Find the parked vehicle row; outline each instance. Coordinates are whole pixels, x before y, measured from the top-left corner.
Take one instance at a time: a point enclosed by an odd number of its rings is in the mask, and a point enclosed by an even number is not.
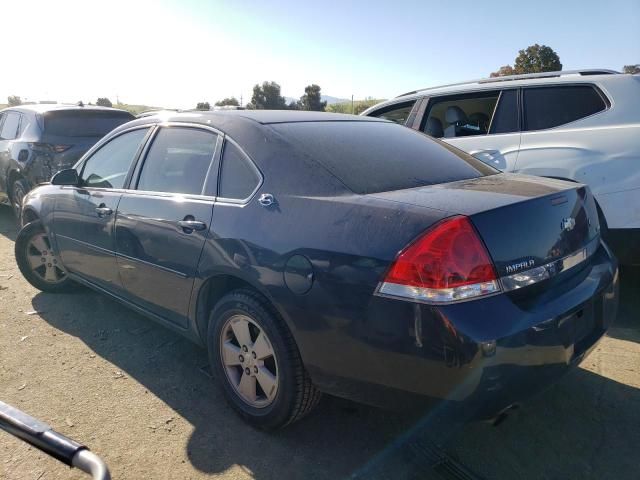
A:
[[[388,119],[426,133],[460,149],[501,170],[569,180],[590,185],[597,202],[604,236],[623,264],[640,264],[640,130],[640,75],[619,74],[608,70],[583,70],[492,78],[410,92],[370,108],[363,115]]]
[[[13,107],[0,111],[0,203],[9,202],[14,208],[16,215],[20,214],[23,196],[38,184],[49,181],[52,175],[58,171],[73,166],[87,150],[101,138],[116,127],[135,118],[129,113],[122,110],[91,106],[76,106],[52,104],[38,104]]]
[[[617,312],[618,272],[616,260],[602,241],[597,205],[588,186],[571,182],[502,172],[472,156],[410,128],[376,118],[306,112],[222,111],[181,113],[140,118],[116,128],[86,153],[73,169],[64,170],[25,196],[21,213],[23,226],[14,245],[18,266],[27,280],[42,291],[62,292],[82,283],[118,300],[207,348],[211,366],[230,404],[248,422],[265,429],[279,428],[303,417],[316,405],[322,392],[376,405],[445,402],[463,405],[471,418],[490,418],[535,393],[581,361],[603,335]]]

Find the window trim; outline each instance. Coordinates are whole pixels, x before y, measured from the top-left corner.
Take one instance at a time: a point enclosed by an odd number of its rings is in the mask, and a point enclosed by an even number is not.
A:
[[[559,128],[563,128],[576,122],[604,113],[611,109],[611,102],[609,98],[602,90],[599,86],[593,83],[583,82],[572,82],[570,83],[561,83],[532,85],[522,86],[520,95],[521,127],[521,133],[548,131]],[[589,115],[555,126],[541,129],[536,129],[528,130],[526,127],[526,106],[524,96],[525,89],[531,89],[536,88],[540,89],[544,88],[579,87],[584,87],[584,86],[592,88],[599,95],[605,106],[605,108]]]
[[[147,138],[145,144],[136,161],[135,165],[125,189],[126,193],[134,193],[155,196],[179,196],[184,198],[203,199],[211,200],[217,198],[217,188],[212,195],[207,193],[212,181],[211,177],[219,162],[222,140],[224,134],[213,128],[202,125],[183,122],[162,122],[154,125],[153,133]],[[214,151],[210,161],[200,194],[170,192],[143,190],[138,188],[139,180],[150,150],[158,134],[164,128],[184,128],[200,130],[212,134],[216,135],[216,143],[214,147]],[[213,184],[217,187],[217,181]]]
[[[134,168],[137,163],[141,153],[148,142],[150,135],[155,129],[155,124],[146,124],[135,126],[121,131],[114,135],[110,136],[97,144],[89,150],[85,156],[79,160],[73,168],[78,172],[79,179],[83,181],[82,177],[87,163],[93,156],[105,146],[115,139],[127,133],[145,128],[149,130],[143,139],[135,154],[124,181],[122,187],[116,188],[95,187],[82,185],[75,187],[71,187],[91,191],[107,191],[111,192],[118,191],[123,191],[127,189]]]
[[[250,195],[243,199],[237,199],[219,196],[217,198],[217,203],[229,204],[239,206],[243,206],[249,203],[264,183],[264,176],[253,160],[251,158],[238,143],[229,136],[225,135],[224,140],[220,154],[218,165],[217,178],[217,192],[220,192],[222,177],[222,167],[224,158],[224,150],[228,142],[234,145],[246,159],[253,170],[257,173],[259,181],[257,185],[250,194]]]

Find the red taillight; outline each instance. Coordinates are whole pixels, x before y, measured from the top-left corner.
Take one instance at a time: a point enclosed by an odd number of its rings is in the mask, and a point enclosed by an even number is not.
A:
[[[72,146],[68,145],[65,145],[60,144],[56,145],[52,145],[52,147],[53,151],[57,153],[61,153],[67,150]]]
[[[430,303],[443,303],[466,299],[497,292],[500,288],[492,261],[478,234],[468,218],[463,216],[457,216],[443,221],[435,225],[400,253],[387,273],[378,290],[380,294],[407,298]]]

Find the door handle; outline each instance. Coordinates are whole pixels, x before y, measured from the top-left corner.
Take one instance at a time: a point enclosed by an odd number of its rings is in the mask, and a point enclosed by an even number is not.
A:
[[[200,231],[204,230],[208,227],[204,222],[195,220],[190,220],[186,219],[177,222],[180,227],[186,232],[184,233],[190,233],[195,230]]]
[[[107,207],[103,204],[101,204],[101,205],[95,208],[95,210],[97,213],[98,217],[104,218],[103,217],[111,215],[113,212],[112,208]]]

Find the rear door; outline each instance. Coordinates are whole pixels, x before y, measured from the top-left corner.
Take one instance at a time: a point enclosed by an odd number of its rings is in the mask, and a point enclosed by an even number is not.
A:
[[[520,146],[520,124],[518,110],[518,89],[505,89],[434,97],[430,98],[420,128],[423,132],[461,149],[490,165],[501,170],[511,171],[515,168]]]
[[[156,133],[135,175],[136,179],[123,195],[118,207],[116,223],[116,247],[119,272],[128,298],[142,307],[186,329],[189,301],[200,257],[212,218],[217,174],[217,158],[221,137],[210,129],[182,126],[162,126]]]
[[[115,137],[95,151],[83,164],[80,172],[81,184],[77,187],[62,187],[56,199],[53,229],[63,263],[68,270],[98,285],[111,291],[119,292],[121,288],[116,262],[114,233],[115,213],[133,162],[138,155],[151,128],[147,126],[126,131]]]

